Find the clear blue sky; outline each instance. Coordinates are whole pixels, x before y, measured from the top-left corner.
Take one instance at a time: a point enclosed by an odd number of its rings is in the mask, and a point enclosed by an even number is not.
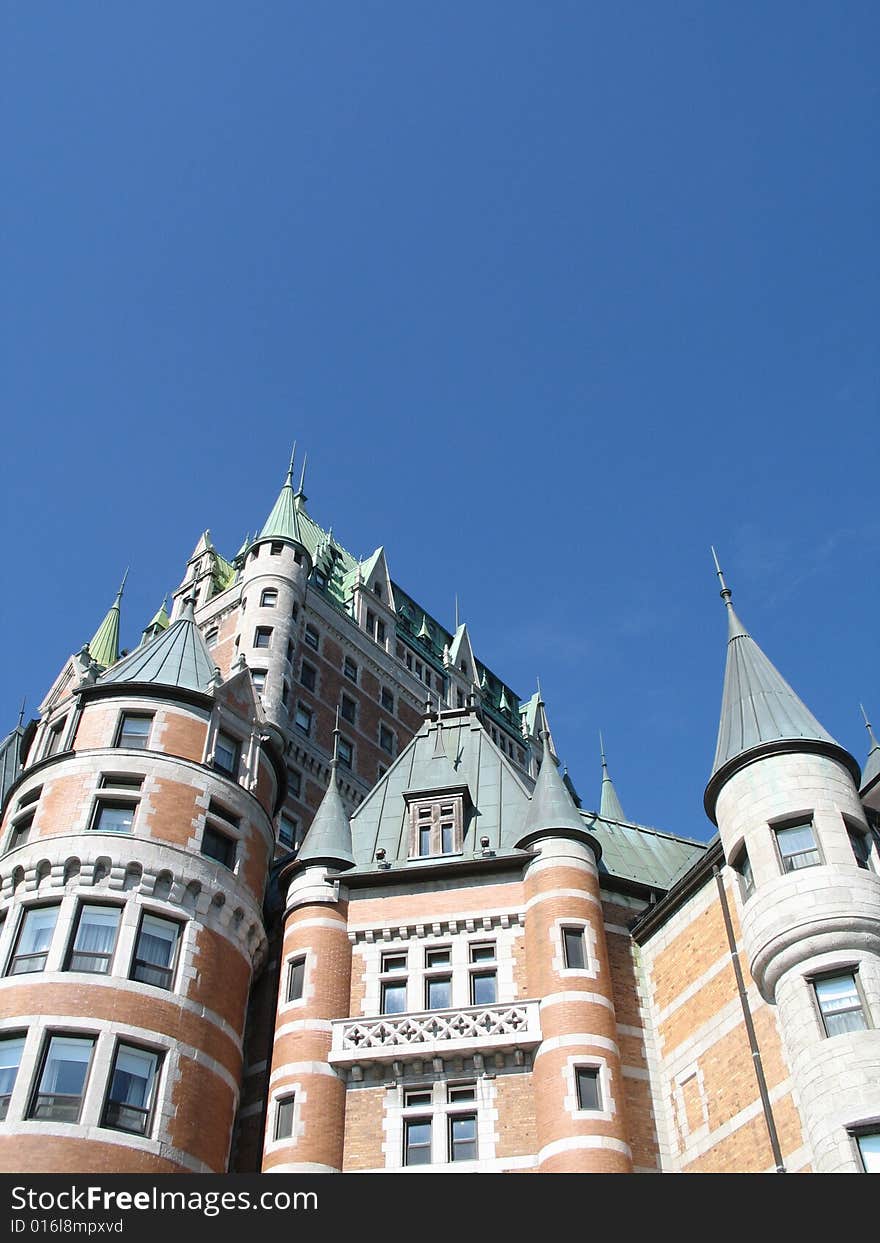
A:
[[[92,634],[130,562],[123,639],[133,645],[205,526],[229,556],[272,506],[294,437],[309,451],[309,510],[356,555],[385,544],[393,576],[448,626],[457,592],[479,656],[526,697],[541,676],[557,744],[588,806],[598,801],[600,727],[623,805],[633,819],[702,838],[710,831],[700,801],[714,751],[726,635],[708,544],[717,544],[743,620],[827,728],[863,760],[862,698],[880,723],[878,444],[880,6],[872,2],[609,3],[428,2],[41,4],[4,3],[0,28],[3,483],[7,533],[0,729],[14,725],[22,696],[37,704],[66,656]]]

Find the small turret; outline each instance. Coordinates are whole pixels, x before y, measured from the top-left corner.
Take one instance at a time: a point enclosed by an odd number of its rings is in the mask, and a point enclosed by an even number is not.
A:
[[[600,733],[600,749],[602,772],[602,782],[599,814],[604,819],[622,823],[627,823],[626,817],[608,770],[602,734]]]
[[[127,568],[114,601],[88,645],[91,657],[96,663],[104,668],[109,668],[119,659],[120,607],[128,572]]]
[[[339,763],[338,748],[340,734],[337,711],[337,719],[334,731],[334,748],[330,768],[330,779],[327,789],[297,856],[297,865],[322,864],[342,870],[354,866],[351,826],[339,790],[337,776]]]

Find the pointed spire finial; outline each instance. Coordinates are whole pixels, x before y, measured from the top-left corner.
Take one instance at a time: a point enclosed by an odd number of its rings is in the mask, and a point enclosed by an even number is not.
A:
[[[716,569],[716,573],[721,585],[721,589],[720,594],[726,605],[730,605],[732,598],[732,591],[727,587],[714,546],[710,546],[714,562]]]
[[[874,735],[871,722],[863,705],[860,703],[860,709],[868,732],[872,750],[880,745]]]
[[[294,470],[295,457],[297,445],[297,441],[294,441],[290,458],[286,482],[292,485],[292,482]]]
[[[339,723],[340,715],[340,710],[337,704],[335,716],[335,723],[333,733],[333,752],[330,767],[333,780],[339,766],[339,741],[341,732]]]
[[[459,598],[457,592],[455,595],[455,628],[457,632],[460,623],[459,620]]]
[[[23,721],[25,711],[26,701],[26,697],[22,699],[19,715],[18,722],[18,727],[21,728]]]
[[[602,731],[600,729],[599,733],[601,764],[603,769],[607,769],[607,762]]]
[[[126,567],[117,594],[117,600],[121,599],[124,591],[130,567]]]
[[[304,484],[308,457],[307,453],[304,453],[303,463],[302,467],[298,491],[298,495],[305,497],[304,490]]]

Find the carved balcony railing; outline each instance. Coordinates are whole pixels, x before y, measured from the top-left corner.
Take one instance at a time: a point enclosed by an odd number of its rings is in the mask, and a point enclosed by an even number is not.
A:
[[[344,1066],[435,1056],[462,1055],[512,1049],[534,1049],[542,1040],[538,1001],[530,1000],[490,1005],[385,1015],[334,1021],[330,1061],[335,1065]]]

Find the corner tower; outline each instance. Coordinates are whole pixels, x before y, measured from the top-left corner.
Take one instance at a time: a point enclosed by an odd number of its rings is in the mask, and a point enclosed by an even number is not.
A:
[[[876,854],[858,792],[859,767],[853,757],[830,736],[756,644],[738,618],[716,559],[729,630],[724,690],[715,761],[704,799],[707,814],[718,826],[727,864],[739,874],[742,905],[742,941],[753,977],[764,999],[775,1007],[816,1172],[855,1171],[860,1168],[854,1138],[861,1124],[880,1115],[880,877],[876,872]]]

